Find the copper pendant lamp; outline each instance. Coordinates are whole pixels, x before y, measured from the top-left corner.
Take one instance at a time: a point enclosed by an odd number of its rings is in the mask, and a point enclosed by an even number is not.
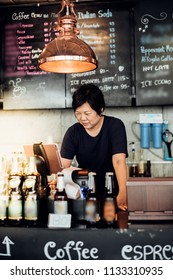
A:
[[[89,45],[76,36],[81,32],[76,28],[77,20],[77,16],[74,11],[74,4],[69,0],[62,0],[61,9],[58,13],[58,22],[57,27],[58,35],[56,38],[46,45],[41,54],[38,61],[38,65],[40,69],[47,72],[62,73],[70,73],[87,72],[96,69],[98,65],[96,57],[93,51]]]

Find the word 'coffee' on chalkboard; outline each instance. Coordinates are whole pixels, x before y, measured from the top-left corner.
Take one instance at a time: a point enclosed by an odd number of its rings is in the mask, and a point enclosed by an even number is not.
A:
[[[106,105],[109,106],[131,106],[131,79],[130,75],[131,71],[130,69],[131,65],[130,60],[130,35],[129,14],[129,10],[118,10],[112,3],[93,3],[89,6],[83,5],[77,6],[78,24],[78,28],[80,32],[79,38],[83,40],[91,46],[95,53],[98,61],[98,69],[90,72],[73,74],[67,75],[67,99],[66,97],[67,107],[71,107],[71,96],[78,87],[84,84],[92,83],[98,86],[102,91],[105,97]]]
[[[136,71],[136,95],[137,105],[168,105],[173,104],[173,65],[173,22],[172,11],[170,10],[170,6],[167,1],[152,1],[144,2],[139,5],[135,13],[136,23]]]

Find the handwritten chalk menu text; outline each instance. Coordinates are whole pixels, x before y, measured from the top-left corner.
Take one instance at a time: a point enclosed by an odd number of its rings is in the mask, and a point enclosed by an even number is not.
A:
[[[107,106],[131,106],[131,79],[130,75],[131,71],[130,54],[130,36],[129,13],[129,8],[119,9],[109,2],[101,3],[93,2],[91,5],[79,3],[75,3],[75,9],[78,19],[78,28],[80,32],[79,38],[89,44],[93,49],[97,57],[99,64],[99,68],[95,71],[84,73],[69,74],[65,75],[48,73],[40,70],[37,64],[39,56],[45,45],[55,38],[57,35],[55,27],[57,23],[57,16],[60,9],[60,5],[51,5],[29,6],[18,7],[7,9],[4,8],[1,12],[3,20],[3,33],[4,43],[3,64],[4,72],[3,76],[4,80],[4,109],[56,108],[71,107],[71,97],[76,88],[85,83],[93,83],[100,87],[104,94]]]
[[[129,14],[129,10],[118,10],[112,3],[94,3],[91,5],[81,5],[78,9],[78,28],[80,32],[79,38],[87,42],[91,46],[95,53],[99,64],[98,69],[90,72],[72,74],[67,76],[67,106],[71,106],[71,97],[75,90],[81,85],[88,83],[93,83],[99,87],[104,93],[106,104],[108,106],[127,106],[131,105],[131,93],[130,62],[130,35]]]
[[[78,17],[77,26],[80,32],[79,38],[89,44],[95,52],[98,62],[98,68],[91,72],[68,74],[58,74],[41,71],[38,67],[38,58],[44,47],[58,35],[56,31],[57,18],[61,5],[57,4],[26,6],[4,7],[0,9],[0,65],[0,105],[3,101],[3,109],[29,109],[70,108],[74,91],[82,84],[93,83],[103,91],[107,107],[126,106],[133,106],[136,97],[136,106],[142,106],[169,105],[173,104],[173,7],[168,0],[162,1],[139,0],[137,1],[124,1],[122,6],[120,1],[100,2],[95,1],[82,3],[75,2],[75,11]]]
[[[164,1],[145,1],[139,5],[135,13],[136,21],[136,92],[136,105],[168,105],[173,104],[173,33],[173,19],[172,12],[170,9],[170,2]]]
[[[45,7],[21,7],[19,8],[13,8],[4,12],[9,14],[4,19],[4,64],[3,62],[4,70],[5,91],[4,94],[4,109],[22,109],[45,108],[65,108],[65,75],[48,73],[40,70],[37,65],[38,58],[45,45],[56,36],[53,26],[57,19],[57,15]]]

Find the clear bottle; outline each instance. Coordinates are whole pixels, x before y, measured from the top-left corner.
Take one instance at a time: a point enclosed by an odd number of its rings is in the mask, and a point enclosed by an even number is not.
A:
[[[19,166],[19,161],[17,156],[14,156],[12,159],[12,164],[10,173],[8,181],[9,196],[8,211],[8,223],[13,226],[18,226],[22,224],[23,220],[23,205],[22,186],[22,177]]]
[[[8,198],[8,174],[6,172],[5,158],[4,157],[0,157],[0,226],[2,226],[6,224],[7,220],[7,216]]]
[[[144,160],[143,149],[140,149],[140,152],[138,166],[138,176],[140,177],[144,177],[145,169],[145,164]]]
[[[89,172],[88,177],[88,182],[89,190],[88,194],[86,198],[85,211],[85,219],[87,223],[87,227],[95,227],[96,223],[99,219],[99,205],[96,193],[96,189],[95,178],[96,173],[92,172]]]
[[[34,156],[33,156],[29,158],[28,170],[26,176],[25,174],[25,179],[23,184],[24,202],[24,217],[25,225],[30,226],[36,226],[38,222],[38,190],[40,182],[40,175],[37,170],[36,165],[36,161]]]
[[[57,174],[51,174],[51,176],[49,176],[49,182],[50,192],[48,198],[48,213],[54,213],[54,198],[56,191],[56,190]]]
[[[57,180],[56,191],[54,198],[54,213],[57,214],[67,214],[68,212],[68,201],[67,196],[65,191],[64,174],[62,172],[58,172],[57,176]]]
[[[86,180],[83,180],[81,183],[80,189],[80,193],[81,199],[86,199],[87,195],[88,195],[89,189],[87,185],[86,184]]]
[[[132,142],[128,145],[132,145],[131,156],[131,162],[129,170],[129,177],[138,177],[138,168],[136,160],[136,155],[135,144],[136,143]]]

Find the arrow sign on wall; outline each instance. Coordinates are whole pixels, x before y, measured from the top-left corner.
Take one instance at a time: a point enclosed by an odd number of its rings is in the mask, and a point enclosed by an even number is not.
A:
[[[11,256],[10,245],[14,245],[14,243],[7,237],[9,236],[5,236],[5,237],[2,242],[2,244],[5,244],[6,246],[6,253],[0,253],[0,256]]]

